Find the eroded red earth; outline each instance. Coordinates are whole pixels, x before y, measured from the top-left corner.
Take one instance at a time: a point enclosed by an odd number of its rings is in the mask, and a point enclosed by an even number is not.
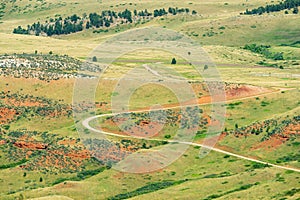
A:
[[[300,134],[300,123],[296,123],[298,124],[290,124],[284,128],[281,134],[276,134],[271,136],[269,139],[262,142],[258,144],[253,146],[251,150],[259,149],[272,150],[276,149],[277,148],[281,145],[283,144],[290,139],[291,136],[299,136]]]
[[[18,114],[16,110],[9,108],[4,107],[0,107],[0,124],[7,124],[13,120]]]

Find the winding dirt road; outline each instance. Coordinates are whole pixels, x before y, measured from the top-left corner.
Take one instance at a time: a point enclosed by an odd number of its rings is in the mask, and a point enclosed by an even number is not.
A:
[[[263,164],[277,168],[281,169],[294,171],[296,172],[300,172],[300,169],[291,167],[289,167],[278,165],[263,161],[237,154],[233,153],[213,147],[200,144],[192,142],[188,142],[173,140],[165,140],[152,138],[148,138],[129,135],[122,135],[104,131],[96,129],[90,126],[90,122],[98,118],[112,116],[120,114],[129,113],[136,113],[147,112],[150,110],[140,110],[136,111],[132,111],[119,113],[112,113],[93,116],[84,120],[82,123],[83,126],[91,131],[102,134],[112,136],[126,138],[142,139],[150,141],[166,141],[170,143],[177,143],[200,147],[205,148],[208,150],[212,150],[216,152],[222,153],[228,155],[242,159],[254,162]],[[265,94],[260,94],[254,96],[239,98],[241,99],[235,99],[227,101],[226,102],[226,103],[234,101],[241,100],[258,97],[260,96],[267,95]],[[153,111],[158,110],[164,110],[178,108],[182,108],[182,106],[175,106],[171,107],[168,107],[156,109],[151,110]],[[185,107],[189,106],[208,105],[212,103],[204,103],[202,104],[196,104],[188,105]],[[278,90],[280,91],[275,91],[267,94],[279,93],[284,90],[282,89]],[[285,90],[291,90],[289,89],[291,88],[287,89]]]

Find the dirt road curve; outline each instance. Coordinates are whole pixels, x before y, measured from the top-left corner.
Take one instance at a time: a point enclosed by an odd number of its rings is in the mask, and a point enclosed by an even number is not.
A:
[[[129,138],[142,139],[152,141],[166,141],[170,143],[178,143],[185,144],[193,146],[197,146],[205,148],[221,153],[232,156],[242,159],[252,161],[257,163],[266,164],[266,165],[281,169],[294,171],[296,172],[300,172],[300,169],[289,167],[282,166],[255,159],[240,155],[226,151],[216,148],[196,143],[172,140],[164,140],[151,138],[147,138],[128,135],[121,135],[100,130],[94,128],[89,125],[90,121],[91,121],[98,118],[117,115],[123,113],[109,113],[111,114],[106,114],[94,116],[89,118],[85,119],[82,123],[83,126],[91,131],[111,136],[113,136],[125,138]],[[258,96],[263,96],[261,95],[257,95],[255,96],[247,97],[239,99],[234,99],[227,102],[233,101],[246,99],[250,98],[254,98]],[[135,111],[123,112],[126,113],[133,113],[146,112],[150,110],[138,110],[140,111]],[[159,110],[165,110],[175,108],[179,108],[182,106],[175,106],[173,107],[168,107],[160,109],[156,109]],[[281,92],[283,90],[272,92],[273,93]],[[206,105],[210,103],[206,103],[204,104],[198,104],[201,105]],[[191,106],[196,106],[194,105],[188,105]]]

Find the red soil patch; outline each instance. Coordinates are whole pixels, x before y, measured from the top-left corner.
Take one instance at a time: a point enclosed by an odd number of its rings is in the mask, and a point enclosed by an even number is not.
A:
[[[6,141],[4,140],[0,140],[0,145],[2,145],[6,144]]]
[[[0,107],[0,124],[6,124],[13,120],[17,114],[16,110],[2,107]]]
[[[123,135],[130,135],[142,137],[152,137],[158,134],[162,127],[161,124],[153,122],[142,121],[141,120],[140,125],[135,125],[135,126],[130,128],[130,129],[125,130],[121,130],[120,128],[117,130],[110,130],[109,128],[105,127],[96,127],[106,132],[112,132],[116,134]],[[121,127],[122,123],[123,123],[127,120],[125,119],[119,118],[119,120],[118,122],[114,122],[112,119],[108,120],[105,121],[105,124],[109,126],[107,127]]]
[[[285,135],[289,135],[287,136],[292,135],[299,135],[300,133],[300,123],[296,124],[290,124],[286,127],[284,128],[283,133]]]
[[[225,94],[223,95],[216,95],[212,98],[207,88],[201,84],[195,84],[191,85],[193,86],[195,93],[200,93],[203,95],[197,99],[192,99],[186,102],[182,102],[181,104],[177,103],[162,105],[163,108],[169,108],[178,106],[183,105],[204,104],[212,103],[212,101],[217,102],[227,100],[232,100],[242,98],[249,97],[272,92],[272,90],[265,88],[256,86],[248,85],[233,84],[229,84],[225,86]],[[146,108],[142,108],[133,110],[131,108],[130,112],[131,111],[150,110],[152,108],[148,107],[144,107]],[[224,98],[225,95],[225,100]]]
[[[116,131],[108,129],[110,128],[102,127],[99,126],[95,128],[101,130],[105,132],[112,133],[120,135],[127,135],[125,136],[129,135],[124,132],[120,130]]]
[[[256,86],[248,85],[230,84],[225,87],[225,94],[226,100],[231,100],[245,97],[249,97],[265,93],[267,93],[271,92],[271,90],[266,88]],[[207,94],[207,95],[202,96],[198,99],[198,103],[200,104],[211,103],[212,99],[213,100],[211,96]],[[223,97],[221,96],[215,95],[214,97],[214,101],[222,100]]]
[[[199,98],[197,102],[199,104],[211,103],[212,101],[212,97],[210,96],[203,96]]]
[[[14,147],[15,146],[19,148],[26,149],[38,150],[47,149],[48,145],[49,144],[39,143],[28,142],[22,141],[18,141],[14,143]]]
[[[91,157],[90,152],[87,150],[83,150],[79,151],[74,152],[76,151],[74,151],[66,154],[66,156],[70,157],[74,159],[76,158],[81,159],[87,159]]]
[[[103,131],[108,132],[112,132],[116,134],[123,135],[128,135],[128,134],[119,129],[117,130],[115,130],[113,131],[106,127],[97,126],[96,128]],[[118,127],[118,126],[111,118],[110,120],[106,120],[105,123],[108,127]]]
[[[234,99],[243,97],[247,97],[256,95],[266,93],[271,92],[271,90],[266,88],[249,85],[231,85],[226,88],[226,98],[229,99]]]
[[[50,154],[66,156],[66,157],[70,157],[70,158],[82,160],[90,158],[91,156],[89,151],[84,149],[85,150],[70,150],[70,151],[65,153],[65,152],[58,150],[53,150],[49,151]]]
[[[29,100],[25,100],[25,99],[21,101],[14,99],[5,99],[4,102],[8,105],[10,105],[18,107],[23,107],[21,106],[28,107],[35,107],[44,106],[43,104],[37,101]]]
[[[148,138],[158,136],[161,132],[165,125],[162,121],[161,123],[156,121],[141,120],[136,124],[129,128],[129,127],[125,130],[121,130],[120,127],[123,127],[122,124],[127,122],[129,118],[122,118],[120,117],[115,120],[112,118],[109,119],[104,122],[106,126],[107,127],[103,127],[99,126],[97,128],[106,132],[110,132],[121,135],[128,135]],[[173,122],[176,123],[180,122],[182,116],[179,113],[177,117],[177,122]],[[118,129],[116,130],[112,130],[108,127],[118,127]],[[175,115],[172,116],[175,117]]]
[[[151,137],[155,136],[160,132],[164,125],[157,122],[149,122],[144,120],[132,127],[127,130],[123,130],[127,135],[131,135],[139,137]],[[120,127],[122,127],[122,124],[126,122],[126,119],[122,120],[120,120],[117,122],[114,123]]]
[[[252,147],[251,150],[254,150],[262,148],[268,150],[272,150],[278,147],[284,143],[289,140],[290,136],[295,135],[299,135],[300,133],[300,123],[294,123],[290,124],[284,128],[281,134],[276,134],[271,136],[269,139],[262,142]]]
[[[118,144],[120,145],[104,146],[95,146],[91,151],[93,156],[100,160],[105,162],[110,161],[116,161],[118,162],[122,160],[126,157],[134,152],[136,152],[139,148],[135,146],[126,146],[122,144]]]
[[[27,151],[26,154],[26,159],[30,159],[29,158],[32,154],[33,152],[31,151]]]
[[[91,158],[91,153],[81,143],[77,143],[77,139],[67,139],[61,140],[56,143],[55,142],[51,143],[51,146],[44,142],[37,141],[29,134],[25,134],[21,135],[14,143],[14,140],[7,140],[14,146],[18,148],[18,151],[14,151],[16,155],[12,155],[18,157],[25,158],[31,161],[27,164],[22,166],[23,169],[32,170],[37,170],[46,169],[50,170],[54,169],[59,170],[73,170],[75,171],[83,165],[85,160]],[[42,155],[36,158],[30,159],[35,151],[40,151]],[[63,144],[58,146],[58,143]],[[70,144],[73,146],[66,146]]]
[[[278,135],[275,135],[271,137],[271,138],[260,143],[251,148],[251,150],[254,150],[262,148],[266,150],[272,150],[278,147],[288,140],[288,138],[284,138]]]
[[[75,145],[76,144],[76,140],[74,139],[72,140],[61,140],[57,143],[60,145],[66,145],[64,146],[71,145]]]
[[[109,104],[106,102],[96,102],[95,104],[96,108],[103,110],[110,110],[110,104]]]
[[[66,169],[75,170],[83,164],[83,161],[91,157],[89,151],[87,150],[69,150],[65,153],[63,149],[59,149],[55,150],[51,150],[46,152],[48,153],[44,156],[41,156],[34,166],[37,170],[39,167],[46,168],[54,168],[63,170]]]
[[[226,132],[222,132],[218,137],[218,141],[220,141],[224,139],[227,135],[227,133]]]

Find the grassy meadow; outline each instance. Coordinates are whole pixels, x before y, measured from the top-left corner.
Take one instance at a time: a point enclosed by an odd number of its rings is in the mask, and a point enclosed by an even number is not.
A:
[[[266,120],[292,119],[300,114],[300,52],[299,48],[300,34],[300,15],[282,11],[257,15],[241,15],[245,10],[267,5],[274,1],[216,0],[206,1],[192,0],[187,1],[171,0],[162,2],[146,0],[118,1],[88,0],[84,1],[64,0],[3,0],[4,5],[3,15],[0,19],[0,54],[46,54],[66,55],[83,61],[93,56],[92,52],[103,42],[118,35],[135,28],[160,27],[177,31],[188,36],[199,43],[215,65],[223,82],[237,86],[254,86],[269,92],[244,94],[237,93],[225,103],[226,111],[224,131],[228,132],[246,128],[254,123],[262,123]],[[76,78],[66,78],[57,80],[45,81],[32,78],[16,78],[12,76],[0,76],[0,91],[5,92],[0,99],[0,115],[4,119],[5,107],[16,111],[12,121],[0,125],[0,199],[96,199],[188,199],[300,199],[300,173],[263,165],[213,151],[203,158],[199,158],[199,148],[190,146],[179,159],[162,169],[153,172],[141,174],[133,174],[118,171],[84,154],[86,150],[76,128],[80,121],[74,121],[73,114],[67,115],[59,110],[72,112],[73,92]],[[204,80],[194,67],[181,57],[170,52],[146,48],[119,56],[102,74],[95,93],[96,108],[91,110],[89,114],[111,113],[111,100],[119,95],[115,90],[121,78],[133,69],[137,69],[131,77],[157,80],[143,85],[132,92],[129,102],[129,110],[145,109],[154,105],[173,106],[178,102],[177,96],[168,88],[161,85],[162,79],[171,80],[180,78],[190,82],[197,97],[205,96],[198,85]],[[95,32],[96,28],[66,35],[42,36],[12,34],[14,28],[61,17],[86,14],[108,10],[121,11],[126,10],[152,10],[171,6],[198,11],[196,15],[183,14],[162,16],[140,23],[124,24],[103,29],[108,31]],[[294,126],[296,133],[276,147],[263,146],[263,137],[269,132],[264,129],[260,135],[229,134],[221,136],[215,147],[231,152],[280,165],[293,167],[299,170],[299,120]],[[35,97],[44,98],[48,101],[50,114],[41,112],[42,106],[24,106],[6,105],[5,98],[14,94],[31,95]],[[276,60],[243,48],[247,44],[270,45],[269,52],[283,54],[283,60]],[[156,139],[166,140],[173,136],[178,127],[167,125]],[[32,145],[36,142],[49,144],[48,149],[42,149],[36,146],[19,148],[23,144],[17,145],[18,139],[22,142],[27,140]],[[42,139],[38,136],[11,136],[11,132],[31,132],[46,133],[48,137]],[[156,71],[164,78],[159,78],[152,72],[143,73],[148,77],[139,77],[139,70],[144,70],[149,62],[152,70]],[[116,133],[119,129],[113,124],[105,124],[105,120],[94,120],[102,126],[106,129]],[[145,148],[138,148],[143,152],[152,152],[165,145],[148,148],[152,144],[148,141],[143,141]],[[48,162],[53,161],[55,166],[43,169],[38,160],[43,158]],[[74,171],[67,169],[72,159],[81,164]],[[199,105],[206,115],[211,115],[211,105]],[[111,136],[108,140],[122,146],[122,138]],[[20,167],[23,163],[42,168],[31,170]],[[197,135],[194,142],[201,143],[205,135]],[[64,156],[59,159],[48,152]],[[177,64],[171,64],[172,58],[176,58]],[[54,105],[52,101],[56,101],[54,112],[50,107]],[[282,132],[278,137],[286,137]],[[114,49],[103,49],[108,52]],[[88,138],[89,131],[85,130]],[[17,153],[11,156],[10,152]],[[286,161],[277,162],[281,159]]]

